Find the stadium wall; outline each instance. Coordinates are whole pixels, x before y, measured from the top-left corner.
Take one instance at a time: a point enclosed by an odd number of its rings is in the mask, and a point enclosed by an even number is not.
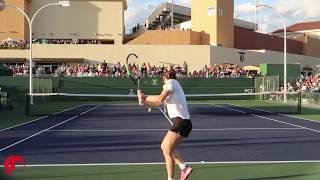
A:
[[[320,39],[318,38],[313,38],[309,36],[305,37],[306,39],[306,40],[303,45],[303,53],[306,55],[316,57],[320,57]]]
[[[176,30],[172,31],[166,30],[151,30],[147,31],[143,34],[129,42],[126,44],[134,44],[147,45],[151,44],[166,45],[201,45],[201,33],[192,31],[184,31]]]
[[[130,89],[134,88],[135,86],[131,80],[127,78],[112,78],[90,77],[75,77],[73,78],[67,77],[65,78],[53,78],[53,82],[55,90],[55,92],[72,93],[86,93],[97,94],[101,93],[118,94],[126,94],[130,93]],[[198,94],[221,93],[244,93],[248,89],[254,89],[254,78],[238,78],[216,79],[194,78],[180,78],[179,80],[183,87],[186,94]],[[145,93],[150,94],[157,94],[161,92],[163,83],[161,78],[142,78],[141,83],[142,81],[141,87]]]
[[[0,76],[12,76],[12,71],[10,69],[6,68],[5,68],[0,65]]]
[[[210,55],[210,46],[194,45],[126,45],[35,45],[34,57],[39,59],[48,57],[55,58],[65,59],[67,61],[71,58],[82,58],[86,60],[90,63],[103,62],[104,60],[109,63],[115,63],[120,62],[121,64],[125,63],[126,58],[128,54],[133,53],[137,54],[139,58],[144,62],[148,62],[152,65],[161,66],[164,64],[166,65],[170,64],[178,64],[182,65],[185,60],[188,63],[190,70],[197,70],[202,69],[204,65],[209,63]]]
[[[57,92],[64,93],[87,94],[129,94],[135,86],[129,78],[117,78],[95,77],[59,77],[37,78],[34,78],[34,93],[46,93]],[[254,92],[254,78],[234,78],[216,79],[194,78],[179,78],[186,94],[209,94],[232,93],[243,93],[249,90]],[[25,93],[28,93],[29,81],[28,77],[0,77],[0,85],[3,89],[5,91],[9,92],[14,101],[23,101]],[[142,84],[141,86],[146,94],[157,94],[161,92],[163,83],[161,78],[142,78]]]
[[[34,44],[34,59],[38,59],[38,63],[43,59],[51,58],[53,63],[54,61],[70,63],[81,63],[84,61],[75,62],[74,59],[84,59],[86,63],[92,63],[103,62],[104,60],[109,63],[115,63],[119,62],[124,63],[128,54],[132,53],[136,53],[143,62],[148,62],[152,65],[161,66],[171,64],[178,64],[182,65],[184,61],[186,61],[191,71],[203,69],[204,65],[227,63],[238,64],[242,66],[247,65],[258,65],[263,63],[276,64],[283,64],[283,53],[279,52],[264,50],[249,51],[245,50],[221,47],[205,45],[92,45],[54,45],[44,45]],[[300,63],[302,70],[306,65],[316,70],[319,63],[320,65],[320,58],[293,54],[287,54],[287,63],[290,64]],[[28,50],[0,50],[0,55],[2,62],[13,63],[15,61],[10,59],[28,59]]]

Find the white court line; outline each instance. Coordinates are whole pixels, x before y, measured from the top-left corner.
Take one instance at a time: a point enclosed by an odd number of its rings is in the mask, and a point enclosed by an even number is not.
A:
[[[44,116],[42,117],[29,121],[16,125],[3,129],[0,130],[0,132],[2,132],[13,128],[28,124],[42,119],[45,118],[49,117],[48,116]]]
[[[95,129],[90,130],[72,129],[69,130],[67,129],[63,130],[49,130],[47,131],[54,132],[130,132],[149,131],[168,131],[168,129],[127,129],[109,130],[103,130],[99,129],[93,130]],[[213,129],[192,129],[192,131],[233,131],[250,130],[300,130],[303,128],[215,128]]]
[[[84,104],[87,105],[98,105],[113,106],[135,106],[139,107],[141,106],[137,104],[139,103],[133,101],[132,103],[116,103],[115,101],[114,105],[111,101],[111,103],[99,104]]]
[[[281,123],[289,125],[296,127],[301,127],[299,128],[305,129],[319,133],[320,133],[320,132],[319,130],[311,129],[313,128],[308,128],[304,126],[297,125],[292,123],[289,123],[282,121],[271,118],[266,117],[253,114],[250,115],[258,117],[265,119]]]
[[[56,115],[70,110],[78,108],[82,106],[83,106],[85,105],[80,105],[78,106],[64,110],[60,112],[55,113],[52,115]]]
[[[214,104],[210,104],[214,106],[215,106],[229,110],[242,113],[245,114],[249,114],[247,112],[234,109],[226,107],[220,105]]]
[[[32,138],[33,137],[34,137],[46,131],[56,127],[67,122],[80,116],[80,115],[75,115],[77,116],[74,116],[66,120],[55,125],[48,128],[37,133],[23,139],[12,144],[1,149],[0,148],[0,152],[1,152],[20,143]],[[81,115],[99,107],[102,105],[98,106],[97,106],[86,111],[81,114]]]
[[[48,117],[50,116],[44,116],[39,118],[38,118],[34,120],[29,121],[16,125],[3,129],[0,130],[0,132],[1,132],[17,127],[31,123]],[[81,107],[82,106],[84,105],[79,105],[81,106],[78,106],[71,108],[68,109],[60,112],[58,112],[52,115],[56,115],[60,113],[64,112],[68,110],[70,110]]]
[[[320,121],[318,121],[314,120],[301,117],[289,115],[288,114],[284,114],[280,113],[280,115],[288,116],[289,117],[298,119],[312,122],[319,123],[320,123]]]
[[[287,114],[279,113],[277,114],[285,116],[298,119],[312,122],[319,123],[320,123],[319,121],[309,119],[301,117],[289,115]],[[241,106],[234,104],[230,103],[229,105],[230,105],[242,108],[250,109],[258,111],[266,112],[272,114],[273,112],[265,110],[262,110],[254,108],[247,107]]]
[[[241,106],[235,104],[229,103],[228,104],[230,105],[242,108],[250,109],[254,110],[268,113],[273,113],[270,111],[264,110],[253,108]]]
[[[40,164],[20,165],[16,165],[16,167],[67,167],[86,166],[119,166],[148,165],[163,165],[166,163],[162,162],[154,162],[150,163],[101,163],[81,164]],[[300,160],[298,161],[228,161],[208,162],[204,161],[196,162],[185,162],[188,164],[282,164],[301,163],[320,163],[320,160]],[[0,167],[3,167],[3,165],[0,165]]]
[[[296,127],[298,127],[302,129],[306,129],[314,132],[320,133],[320,131],[318,130],[314,130],[316,129],[309,128],[302,126],[291,123],[289,123],[275,119],[262,116],[260,116],[255,114],[251,114],[249,115],[253,116],[269,120],[277,122],[284,124],[290,125]],[[237,110],[230,108],[225,107],[213,104],[211,105],[216,106],[230,110],[243,113],[247,113],[246,112],[238,110]],[[248,112],[247,114],[249,114]]]
[[[165,131],[169,129],[122,129],[114,130],[116,129],[104,130],[99,129],[93,130],[95,129],[89,130],[73,129],[67,130],[69,129],[66,129],[62,130],[49,130],[47,131],[54,132],[130,132],[147,131]]]

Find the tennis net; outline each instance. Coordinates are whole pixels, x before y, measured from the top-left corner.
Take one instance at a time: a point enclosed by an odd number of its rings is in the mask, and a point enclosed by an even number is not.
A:
[[[265,92],[263,93],[239,93],[217,94],[188,94],[186,95],[189,108],[195,107],[198,109],[202,108],[203,113],[209,113],[210,108],[204,108],[213,106],[220,107],[220,110],[215,109],[210,113],[217,114],[241,113],[245,112],[258,114],[261,113],[301,113],[301,94],[296,92],[292,93],[276,92]],[[49,94],[40,94],[26,95],[26,115],[61,115],[82,113],[82,110],[69,110],[75,107],[86,105],[137,105],[137,95],[98,94],[79,94],[57,93],[51,93]],[[287,101],[284,101],[285,97]],[[31,98],[33,101],[31,104]],[[122,106],[116,106],[120,108]]]

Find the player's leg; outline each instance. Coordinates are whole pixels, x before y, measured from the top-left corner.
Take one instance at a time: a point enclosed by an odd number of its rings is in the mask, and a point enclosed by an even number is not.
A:
[[[161,147],[166,163],[166,167],[167,171],[168,179],[173,179],[174,177],[175,161],[174,157],[174,153],[176,148],[182,141],[183,137],[176,133],[177,132],[168,131],[162,142]]]
[[[188,178],[188,177],[191,173],[193,169],[185,163],[183,159],[180,154],[176,151],[174,153],[174,157],[175,161],[179,166],[181,171],[180,172],[180,180],[184,180]],[[176,123],[179,125],[174,126],[178,129],[171,129],[173,130],[177,130],[179,135],[183,137],[183,138],[187,138],[189,135],[192,129],[192,124],[190,120],[184,120],[176,119],[175,123],[180,121],[180,123]],[[177,148],[176,146],[175,150]]]
[[[173,154],[175,162],[178,164],[181,169],[182,169],[184,168],[180,166],[182,165],[185,165],[185,163],[183,159],[180,154],[176,151],[174,151],[174,154]]]

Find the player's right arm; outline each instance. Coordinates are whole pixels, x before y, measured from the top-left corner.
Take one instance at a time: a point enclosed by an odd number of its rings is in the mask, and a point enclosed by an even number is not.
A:
[[[142,93],[144,92],[138,91],[138,94],[139,104],[150,106],[160,106],[165,99],[170,95],[171,91],[167,90],[163,90],[160,95],[150,96],[146,96]]]

